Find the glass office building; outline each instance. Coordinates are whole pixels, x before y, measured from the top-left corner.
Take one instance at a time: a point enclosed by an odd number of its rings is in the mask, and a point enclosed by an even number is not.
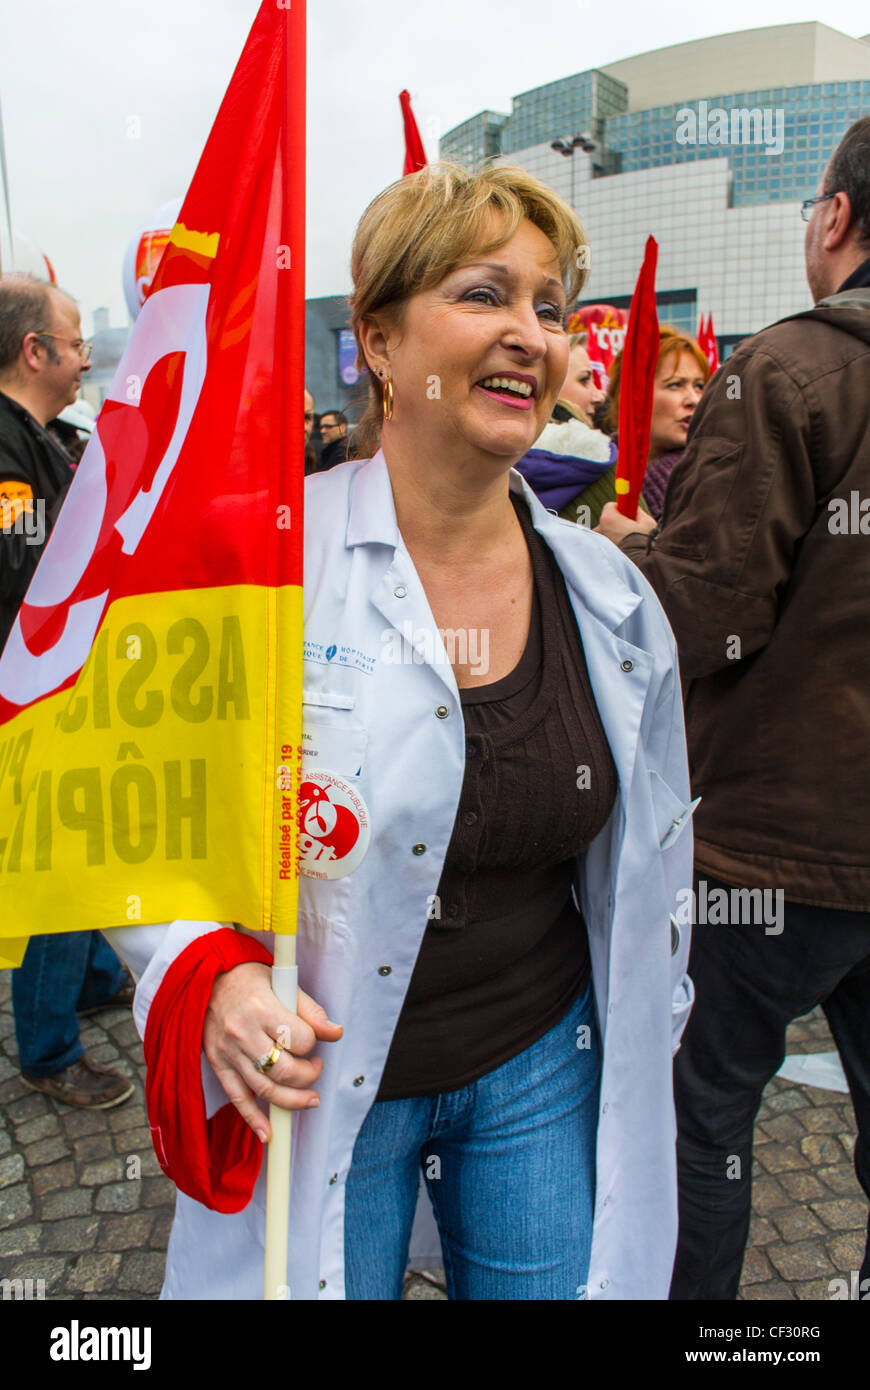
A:
[[[501,154],[507,154],[553,138],[553,133],[588,132],[598,139],[604,139],[606,120],[609,116],[627,110],[628,92],[625,85],[598,71],[589,71],[548,84],[517,96],[514,100],[512,112],[501,127]]]
[[[583,220],[591,250],[591,270],[582,302],[629,303],[648,233],[659,241],[658,297],[660,318],[694,332],[699,314],[712,311],[721,346],[726,352],[741,337],[811,304],[805,278],[800,201],[814,194],[830,153],[853,121],[870,112],[870,35],[855,39],[813,22],[740,32],[674,46],[561,79],[514,97],[511,113],[482,112],[443,136],[439,154],[476,170],[490,160],[524,166],[572,203]],[[553,141],[568,141],[569,156],[552,147]]]
[[[450,134],[450,153],[441,156],[469,168],[478,168],[488,160],[503,153],[501,138],[502,127],[511,119],[503,114],[485,111],[480,113],[453,129]]]
[[[707,98],[707,113],[741,111],[776,112],[767,123],[768,140],[765,144],[764,120],[750,123],[750,133],[760,133],[758,140],[729,142],[728,154],[732,176],[731,206],[801,200],[814,194],[820,171],[828,155],[854,121],[870,112],[870,76],[862,81],[817,84],[716,95]],[[606,140],[609,151],[617,158],[619,173],[721,156],[723,145],[710,143],[710,130],[707,143],[680,143],[675,135],[687,121],[678,119],[678,112],[697,103],[674,103],[643,112],[617,115],[607,123]],[[782,136],[782,154],[776,155],[777,128]],[[742,118],[734,128],[742,133],[745,122]]]

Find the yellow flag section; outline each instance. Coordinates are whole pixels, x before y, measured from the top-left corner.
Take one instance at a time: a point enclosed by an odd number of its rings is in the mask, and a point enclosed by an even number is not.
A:
[[[278,589],[243,585],[121,598],[111,605],[74,687],[30,706],[7,724],[0,735],[0,966],[19,964],[29,935],[186,919],[231,920],[254,930],[295,931],[298,878],[296,806],[301,770],[302,589],[294,585]],[[279,671],[276,657],[279,631],[281,652],[301,654]]]

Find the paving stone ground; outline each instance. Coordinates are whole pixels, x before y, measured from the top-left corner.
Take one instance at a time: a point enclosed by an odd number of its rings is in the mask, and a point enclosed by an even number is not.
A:
[[[8,972],[0,972],[0,1278],[43,1280],[47,1300],[149,1300],[159,1294],[174,1203],[174,1186],[162,1173],[151,1148],[144,1103],[144,1065],[141,1046],[129,1010],[108,1010],[82,1021],[82,1041],[96,1060],[113,1065],[135,1081],[134,1095],[125,1103],[107,1111],[76,1110],[25,1088],[19,1080]],[[739,1296],[746,1300],[824,1300],[830,1297],[829,1282],[860,1268],[868,1208],[851,1166],[856,1124],[849,1096],[774,1078],[766,1091],[756,1128],[752,1225]],[[833,1045],[823,1014],[816,1010],[789,1029],[788,1052],[831,1051]],[[445,1294],[431,1279],[412,1274],[406,1282],[404,1298],[411,1300],[443,1299]]]

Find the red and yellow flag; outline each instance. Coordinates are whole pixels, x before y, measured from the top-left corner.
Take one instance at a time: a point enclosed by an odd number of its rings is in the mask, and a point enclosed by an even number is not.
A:
[[[0,964],[19,963],[28,935],[186,918],[233,920],[253,929],[294,930],[296,903],[296,800],[301,739],[305,108],[305,8],[265,1],[259,11],[89,444],[0,661]]]
[[[655,377],[660,340],[655,293],[655,279],[658,243],[649,235],[630,309],[621,365],[618,433],[618,454],[615,485],[619,512],[632,519],[636,518],[648,460]]]

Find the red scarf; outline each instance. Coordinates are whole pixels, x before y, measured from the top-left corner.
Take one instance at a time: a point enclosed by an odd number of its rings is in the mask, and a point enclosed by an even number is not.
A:
[[[213,1210],[226,1214],[240,1212],[250,1201],[262,1161],[263,1145],[230,1101],[207,1120],[201,1076],[202,1028],[216,977],[244,962],[272,963],[272,956],[252,936],[227,928],[205,934],[191,943],[169,967],[150,1008],[144,1042],[146,1066],[146,1103],[153,1144],[162,1169],[181,1191]]]

